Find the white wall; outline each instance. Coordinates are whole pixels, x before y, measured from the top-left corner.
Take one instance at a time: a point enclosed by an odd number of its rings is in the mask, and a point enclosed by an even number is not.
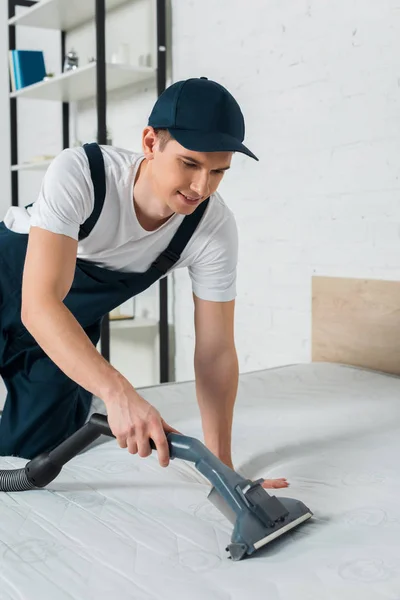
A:
[[[189,2],[173,0],[173,60],[175,80],[192,76],[208,76],[227,86],[241,104],[246,118],[248,145],[260,159],[259,163],[237,155],[221,189],[225,199],[236,214],[241,240],[238,285],[236,335],[241,370],[245,371],[277,365],[310,361],[311,295],[311,275],[322,275],[396,279],[400,276],[400,202],[399,198],[400,114],[400,73],[398,68],[400,17],[399,4],[389,0],[295,0],[252,0],[246,4],[241,0],[193,0]],[[181,273],[176,280],[177,379],[192,378],[193,329],[191,301],[187,274]]]

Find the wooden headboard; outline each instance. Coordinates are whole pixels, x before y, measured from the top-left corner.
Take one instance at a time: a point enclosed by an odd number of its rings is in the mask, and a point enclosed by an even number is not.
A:
[[[358,366],[400,375],[400,282],[393,281],[313,276],[312,281],[312,358],[314,362],[320,361],[341,363]]]

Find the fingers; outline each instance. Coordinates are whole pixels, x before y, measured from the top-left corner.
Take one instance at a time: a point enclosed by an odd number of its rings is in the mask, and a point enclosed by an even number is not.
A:
[[[127,446],[129,453],[133,454],[137,454],[138,452],[138,446],[136,441],[135,438],[131,437],[127,439]]]
[[[154,433],[153,432],[152,438],[156,446],[160,467],[166,467],[169,465],[170,455],[168,442],[164,431],[161,429]]]
[[[162,419],[159,413],[153,407],[147,408],[145,413],[135,418],[130,418],[126,427],[121,426],[121,421],[119,417],[116,427],[110,426],[116,438],[120,448],[127,448],[129,453],[134,455],[137,454],[141,457],[145,458],[151,455],[153,449],[156,449],[160,466],[167,467],[170,461],[170,450],[168,441],[166,436],[170,433],[180,434],[180,432],[171,426]],[[109,422],[112,421],[109,414]]]
[[[278,489],[282,488],[289,487],[289,483],[287,482],[286,478],[280,478],[278,479],[265,479],[261,484],[263,488],[268,489]]]
[[[152,454],[152,449],[150,443],[150,439],[147,437],[141,437],[139,441],[132,437],[125,440],[124,446],[122,440],[119,444],[121,448],[128,448],[128,451],[132,454],[137,454],[144,459]],[[169,465],[170,455],[168,442],[163,429],[158,434],[154,434],[152,438],[157,451],[160,466],[165,467]]]
[[[137,445],[138,453],[140,457],[145,458],[151,455],[152,451],[150,444],[150,441],[148,437],[142,437],[141,439],[137,441]]]
[[[120,447],[123,448],[127,448],[127,439],[124,437],[117,437],[117,441]]]
[[[121,448],[127,448],[129,453],[134,455],[137,454],[142,458],[146,458],[152,454],[152,450],[149,437],[145,435],[141,435],[140,439],[133,436],[126,438],[121,437],[117,438],[118,443]],[[168,450],[168,456],[169,454],[169,448]],[[167,445],[168,448],[168,442]]]
[[[137,441],[134,437],[131,437],[127,439],[119,438],[117,439],[118,443],[121,448],[127,448],[130,454],[138,454],[139,456],[144,458],[150,456],[152,452],[149,439],[144,437]]]

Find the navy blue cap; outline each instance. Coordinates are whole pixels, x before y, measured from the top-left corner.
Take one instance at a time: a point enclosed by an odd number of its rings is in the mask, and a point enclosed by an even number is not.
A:
[[[243,143],[245,132],[244,117],[236,100],[223,86],[204,77],[200,77],[176,82],[167,88],[159,97],[153,108],[148,121],[148,125],[157,128],[167,129],[175,140],[188,150],[203,152],[231,151],[243,153],[257,160],[258,159]]]

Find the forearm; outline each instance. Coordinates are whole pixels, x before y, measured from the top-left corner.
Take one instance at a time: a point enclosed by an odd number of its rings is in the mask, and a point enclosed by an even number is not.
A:
[[[198,402],[201,414],[205,445],[226,464],[232,467],[231,448],[232,428],[234,408],[238,385],[238,361],[235,349],[230,349],[214,357],[200,357],[195,354],[196,389]]]
[[[53,362],[71,379],[106,402],[129,385],[123,376],[106,361],[96,349],[76,319],[63,303],[56,299],[46,299],[42,298],[31,302],[23,311],[22,317],[24,325]]]

